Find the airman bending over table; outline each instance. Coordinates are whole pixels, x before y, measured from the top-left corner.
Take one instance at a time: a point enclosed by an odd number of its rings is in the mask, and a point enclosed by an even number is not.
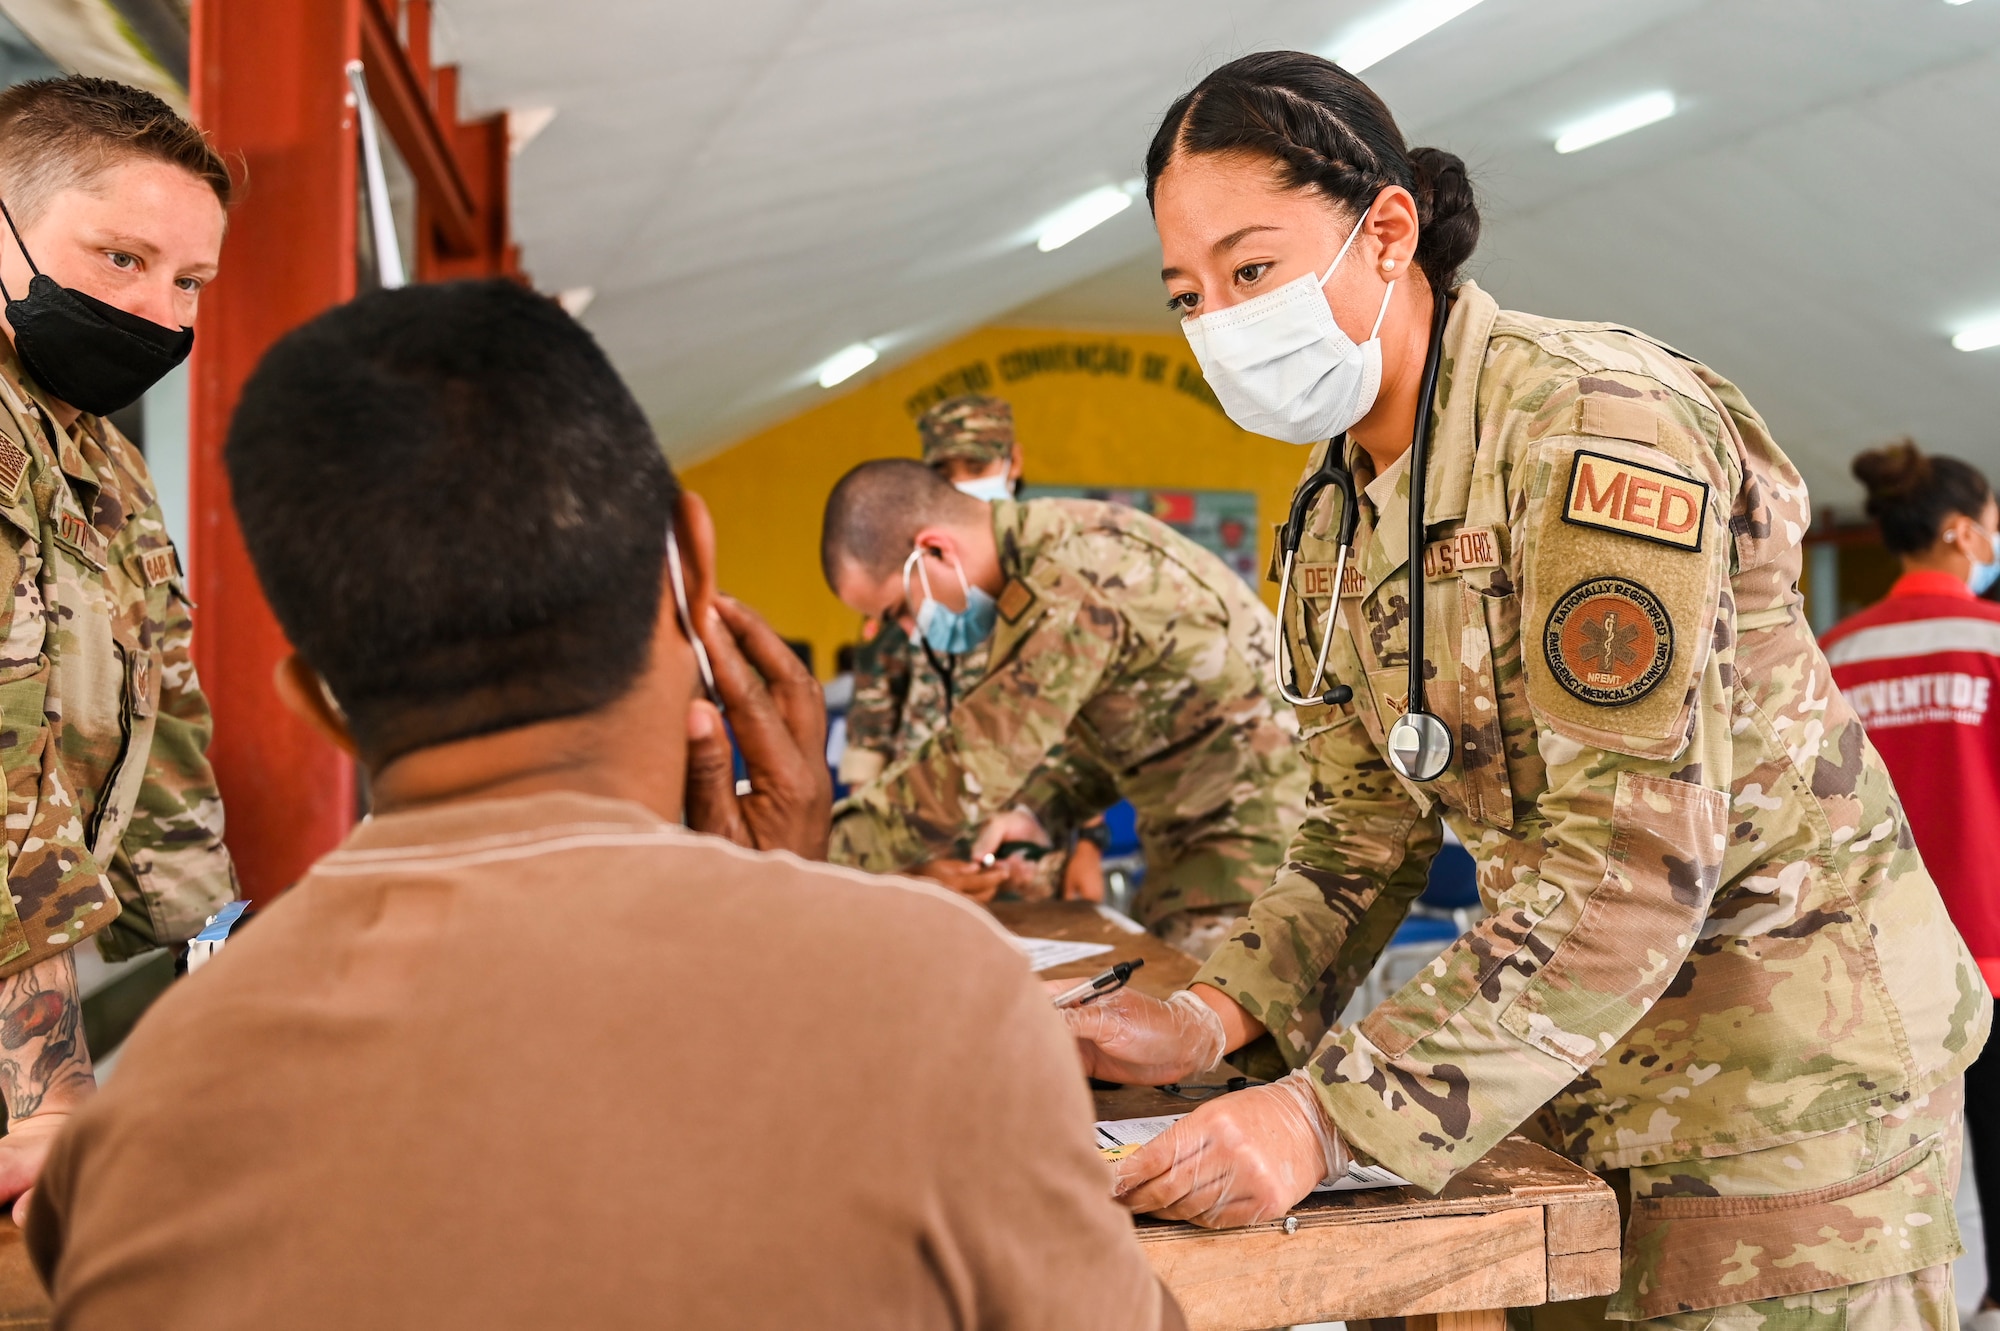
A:
[[[1102,899],[1100,822],[1094,811],[1117,799],[1113,777],[1087,754],[1063,748],[1050,758],[1023,792],[1014,812],[1027,815],[975,842],[971,862],[934,861],[919,871],[982,901],[1008,887],[1032,897],[1056,894]],[[847,747],[840,761],[840,778],[854,788],[862,788],[948,723],[954,705],[977,685],[987,669],[988,645],[984,640],[959,649],[943,636],[935,644],[887,620],[857,658],[854,700],[847,713]],[[991,502],[1015,497],[1024,465],[1010,404],[995,397],[973,394],[946,399],[927,409],[918,421],[923,463],[964,494]],[[987,867],[977,861],[1000,843],[1001,830],[1019,833],[1016,839],[1066,847],[1066,853],[1048,856],[1032,868],[1020,860]]]
[[[863,464],[844,477],[829,499],[822,554],[829,583],[850,607],[865,615],[913,619],[921,632],[947,628],[989,648],[987,676],[954,709],[950,724],[836,811],[831,858],[876,872],[900,871],[952,853],[968,832],[1002,820],[1036,772],[1059,747],[1090,754],[1115,780],[1103,803],[1128,798],[1136,809],[1148,867],[1137,908],[1143,922],[1176,945],[1205,954],[1275,871],[1304,800],[1304,779],[1288,717],[1277,704],[1270,666],[1271,613],[1221,560],[1164,524],[1125,507],[1082,500],[984,501],[961,494],[916,461],[887,460]]]

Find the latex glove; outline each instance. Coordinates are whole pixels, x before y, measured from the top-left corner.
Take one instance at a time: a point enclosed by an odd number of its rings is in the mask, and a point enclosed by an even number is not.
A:
[[[1302,1070],[1268,1085],[1225,1095],[1204,1104],[1133,1154],[1114,1163],[1114,1194],[1128,1209],[1214,1228],[1233,1227],[1275,1219],[1285,1214],[1323,1180],[1345,1174],[1351,1157]]]
[[[688,719],[686,818],[688,827],[758,849],[789,850],[807,859],[824,860],[830,835],[832,783],[825,759],[826,722],[823,690],[787,645],[758,614],[730,597],[717,595],[713,612],[699,628],[751,782],[749,793],[737,795],[728,733],[714,706],[704,698],[692,702]]]
[[[985,856],[996,853],[1001,845],[1008,842],[1028,842],[1045,847],[1051,845],[1050,837],[1034,813],[1022,805],[996,816],[981,828],[970,847],[969,858],[974,865],[983,865]],[[1016,856],[996,862],[992,867],[1006,870],[1005,885],[1024,890],[1035,881],[1038,864],[1027,859]]]
[[[970,858],[977,863],[986,855],[995,853],[1003,843],[1016,841],[1027,842],[1046,847],[1053,843],[1037,816],[1024,806],[1017,806],[996,816],[983,826],[971,846]]]
[[[967,860],[939,859],[921,865],[908,872],[936,882],[977,902],[988,903],[1012,880],[1013,870],[1009,865],[1000,864],[987,868]]]
[[[71,1114],[64,1109],[44,1109],[10,1124],[6,1135],[0,1138],[0,1199],[12,1199],[12,1218],[17,1227],[25,1225],[33,1187],[54,1141],[68,1123]]]
[[[1217,1066],[1226,1051],[1227,1038],[1221,1017],[1191,992],[1179,991],[1165,1002],[1128,987],[1083,1005],[1060,1010],[1077,1042],[1088,1076],[1128,1084],[1155,1085],[1177,1082]]]

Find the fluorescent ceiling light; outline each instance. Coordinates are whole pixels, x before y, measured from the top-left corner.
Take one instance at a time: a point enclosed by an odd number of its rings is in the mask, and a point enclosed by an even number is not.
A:
[[[1952,337],[1952,345],[1961,351],[1972,352],[2000,346],[2000,315],[1968,326]]]
[[[843,348],[825,361],[818,370],[818,383],[823,388],[831,388],[843,382],[876,362],[879,353],[867,343],[856,343]]]
[[[507,109],[505,114],[510,157],[518,157],[525,148],[548,127],[557,114],[557,108],[550,106],[526,106]]]
[[[1560,131],[1554,145],[1558,153],[1573,153],[1673,116],[1677,108],[1673,93],[1661,91],[1646,94],[1612,106],[1574,123]]]
[[[1331,60],[1351,73],[1360,73],[1477,5],[1481,0],[1406,0],[1351,30],[1340,39],[1329,53]]]
[[[1131,205],[1137,181],[1121,186],[1102,186],[1085,194],[1058,210],[1042,222],[1036,248],[1045,253],[1060,248],[1125,210]]]

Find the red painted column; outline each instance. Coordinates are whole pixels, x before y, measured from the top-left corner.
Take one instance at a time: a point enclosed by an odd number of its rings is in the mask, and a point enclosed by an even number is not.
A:
[[[355,816],[354,773],[349,761],[281,707],[272,685],[273,670],[288,648],[255,580],[231,507],[222,454],[230,413],[259,356],[281,334],[354,293],[357,147],[343,68],[359,52],[359,0],[194,0],[192,23],[192,97],[195,117],[231,161],[245,187],[232,216],[219,279],[203,295],[192,362],[190,476],[192,520],[187,557],[196,602],[194,655],[215,715],[214,759],[227,812],[227,839],[248,896],[268,900],[345,834]]]

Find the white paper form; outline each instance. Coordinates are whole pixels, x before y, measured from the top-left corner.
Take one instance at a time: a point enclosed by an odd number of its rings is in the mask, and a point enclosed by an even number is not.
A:
[[[1096,1144],[1101,1148],[1141,1145],[1160,1135],[1185,1114],[1096,1122]],[[1351,1164],[1347,1172],[1339,1179],[1316,1186],[1313,1192],[1332,1192],[1408,1185],[1409,1181],[1382,1167]]]
[[[1034,971],[1039,972],[1114,950],[1111,944],[1021,937],[1015,937],[1012,941],[1026,954]]]

